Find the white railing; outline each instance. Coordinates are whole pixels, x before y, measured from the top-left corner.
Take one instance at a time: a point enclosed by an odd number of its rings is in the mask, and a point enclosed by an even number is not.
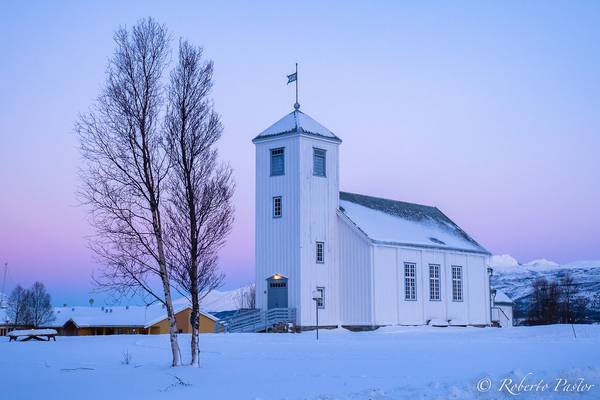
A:
[[[257,332],[266,331],[276,325],[282,323],[295,323],[296,319],[296,309],[292,308],[275,308],[266,310],[243,310],[236,314],[220,321],[216,327],[216,332]]]
[[[500,307],[496,306],[495,305],[492,309],[492,320],[493,322],[497,322],[499,323],[501,327],[508,327],[512,326],[512,322],[506,313]]]

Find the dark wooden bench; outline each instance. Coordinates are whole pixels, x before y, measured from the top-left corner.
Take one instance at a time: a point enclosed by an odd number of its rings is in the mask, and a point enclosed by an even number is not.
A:
[[[43,329],[39,330],[20,330],[12,331],[7,334],[9,337],[9,341],[27,341],[31,340],[44,341],[56,340],[57,331],[52,329]],[[23,338],[19,340],[19,338]]]

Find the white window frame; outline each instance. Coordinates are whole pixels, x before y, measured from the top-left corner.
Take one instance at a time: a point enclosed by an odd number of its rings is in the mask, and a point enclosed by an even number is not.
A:
[[[324,264],[325,260],[325,243],[321,241],[317,241],[316,244],[315,249],[316,253],[315,254],[316,258],[315,259],[317,264]]]
[[[326,166],[327,154],[325,149],[318,148],[314,147],[313,150],[313,176],[324,177],[328,176],[327,175],[327,170]],[[316,160],[318,157],[322,157],[323,161],[323,169],[322,174],[317,173],[317,171],[315,167],[316,165]]]
[[[463,267],[456,265],[452,265],[452,298],[454,302],[463,302]]]
[[[321,293],[321,298],[316,300],[317,306],[317,308],[322,309],[326,308],[325,307],[325,287],[316,287],[316,290]]]
[[[281,176],[285,175],[285,147],[280,147],[278,148],[274,148],[270,149],[269,153],[270,155],[270,176]],[[282,160],[282,164],[281,173],[274,173],[274,162],[273,164],[274,157],[278,156],[281,155]]]
[[[417,301],[417,291],[416,282],[417,274],[416,263],[405,262],[404,265],[405,301]]]
[[[438,264],[429,264],[429,301],[441,301],[441,266]]]
[[[281,218],[282,216],[282,197],[280,196],[274,196],[272,202],[272,217],[275,218]],[[279,202],[278,208],[277,206],[277,202]]]

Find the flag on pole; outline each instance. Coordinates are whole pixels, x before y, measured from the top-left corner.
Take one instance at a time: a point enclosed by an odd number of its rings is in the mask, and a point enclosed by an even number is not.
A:
[[[297,72],[294,73],[290,75],[287,75],[288,80],[287,84],[294,82],[297,80]]]

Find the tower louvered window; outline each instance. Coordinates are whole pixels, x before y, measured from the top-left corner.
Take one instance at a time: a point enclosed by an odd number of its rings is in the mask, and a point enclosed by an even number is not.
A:
[[[318,148],[313,148],[313,176],[319,176],[326,177],[326,151]]]
[[[270,175],[275,176],[284,175],[285,171],[285,159],[284,148],[278,148],[274,149],[271,149]]]

